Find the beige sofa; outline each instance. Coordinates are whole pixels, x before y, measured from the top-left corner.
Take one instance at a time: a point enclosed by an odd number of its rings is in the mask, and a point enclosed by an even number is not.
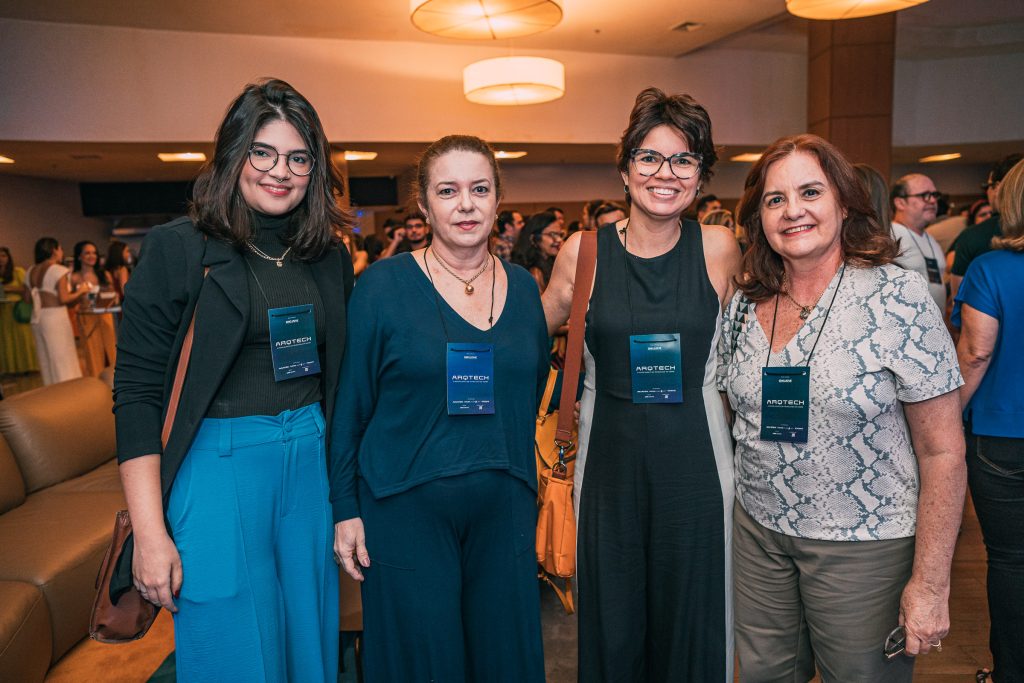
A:
[[[125,507],[115,456],[115,436],[110,385],[98,379],[83,378],[37,389],[0,401],[0,681],[42,682],[49,667],[87,634],[96,575],[111,534],[115,512]]]

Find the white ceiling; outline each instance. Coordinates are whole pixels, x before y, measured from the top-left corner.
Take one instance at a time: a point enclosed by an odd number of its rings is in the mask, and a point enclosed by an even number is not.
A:
[[[409,0],[253,0],[239,1],[175,0],[5,0],[0,6],[0,18],[196,32],[462,44],[466,41],[438,38],[422,32],[411,24]],[[785,0],[644,0],[639,6],[624,0],[563,0],[563,22],[547,32],[512,41],[517,49],[569,49],[578,51],[657,56],[673,56],[688,53],[740,31],[785,14]],[[699,29],[691,32],[671,30],[686,21],[703,24]]]
[[[419,31],[409,22],[409,0],[244,0],[3,0],[0,4],[0,18],[190,32],[435,43],[466,45],[465,41],[438,38]],[[711,47],[805,53],[807,22],[787,15],[784,0],[645,0],[638,4],[623,0],[563,0],[564,20],[556,27],[538,35],[506,42],[516,49],[541,49],[672,57]],[[960,55],[1024,52],[1024,0],[936,0],[898,14],[897,55],[903,59],[931,59]],[[76,180],[185,179],[195,174],[192,164],[154,164],[155,151],[166,151],[167,144],[131,144],[4,142],[2,152],[18,156],[17,168],[0,166],[0,172]],[[416,144],[360,142],[353,147],[381,151],[378,161],[350,164],[352,175],[397,175],[408,168],[420,147]],[[611,154],[611,145],[520,145],[516,148],[530,147],[530,155],[519,163],[599,163]],[[997,152],[984,145],[965,146],[965,163],[991,160]],[[895,149],[894,163],[908,163],[931,149]],[[703,25],[687,33],[672,28],[687,21]],[[190,150],[210,149],[209,142],[181,143]],[[343,141],[335,141],[338,150],[349,146]],[[729,156],[749,149],[728,149]]]

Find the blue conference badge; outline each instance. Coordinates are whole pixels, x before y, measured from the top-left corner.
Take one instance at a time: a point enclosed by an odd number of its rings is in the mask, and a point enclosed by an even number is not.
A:
[[[447,343],[447,411],[450,416],[494,414],[494,344],[471,344]]]
[[[809,411],[809,366],[798,366],[796,367],[763,367],[762,372],[762,402],[760,439],[767,441],[798,443],[806,443],[808,439]]]
[[[297,306],[269,309],[270,340],[275,381],[280,381],[298,377],[315,375],[321,372],[316,338],[315,323],[312,304]]]
[[[678,333],[652,335],[630,335],[630,354],[633,404],[657,403],[683,403],[680,337]]]

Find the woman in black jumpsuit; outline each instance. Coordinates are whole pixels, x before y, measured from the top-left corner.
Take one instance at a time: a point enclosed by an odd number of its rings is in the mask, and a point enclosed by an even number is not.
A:
[[[729,231],[680,219],[716,160],[707,112],[686,95],[669,96],[650,88],[639,95],[619,151],[619,167],[631,201],[631,217],[599,231],[596,275],[587,317],[584,396],[581,405],[579,461],[577,465],[580,681],[732,681],[732,630],[728,592],[729,520],[732,504],[732,455],[723,407],[715,387],[715,355],[722,305],[732,294],[732,280],[738,270],[739,250]],[[643,363],[631,359],[631,347],[645,338],[666,339],[678,334],[681,380],[669,402],[638,402],[636,372]],[[566,321],[579,242],[572,238],[559,256],[544,302],[550,329]]]

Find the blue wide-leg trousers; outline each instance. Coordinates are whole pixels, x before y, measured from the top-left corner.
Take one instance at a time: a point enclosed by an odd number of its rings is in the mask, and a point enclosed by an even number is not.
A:
[[[174,619],[177,681],[336,682],[338,667],[338,569],[333,557],[333,532],[324,447],[324,420],[318,404],[276,415],[204,420],[195,440],[176,477],[168,504],[167,516],[183,567],[183,582]]]

